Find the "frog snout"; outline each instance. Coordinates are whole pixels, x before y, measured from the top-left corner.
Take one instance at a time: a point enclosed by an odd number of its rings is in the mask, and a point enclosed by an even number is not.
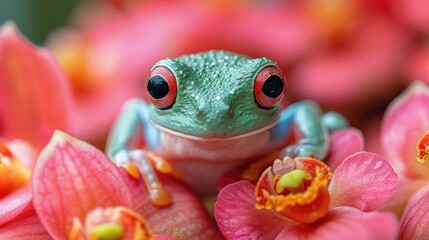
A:
[[[222,123],[223,119],[224,120],[232,119],[233,115],[233,112],[229,104],[223,101],[215,100],[211,101],[202,101],[198,102],[196,109],[196,114],[197,118],[205,124],[211,123],[216,124]]]

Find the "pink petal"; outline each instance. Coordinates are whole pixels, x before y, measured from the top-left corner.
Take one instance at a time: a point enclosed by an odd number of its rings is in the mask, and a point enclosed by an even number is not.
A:
[[[334,174],[329,186],[329,190],[331,195],[331,207],[340,206],[349,206],[354,207],[363,211],[370,211],[379,207],[395,194],[397,185],[397,176],[388,162],[374,153],[364,152],[359,152],[344,159],[344,162],[339,165]]]
[[[333,132],[330,136],[330,152],[327,158],[326,164],[330,167],[331,171],[334,171],[343,160],[347,157],[357,152],[364,150],[364,141],[362,133],[358,129],[350,128],[345,129]]]
[[[150,229],[153,233],[177,237],[180,239],[220,239],[220,233],[213,223],[203,206],[200,199],[186,186],[180,181],[171,177],[164,175],[159,176],[163,185],[172,198],[172,204],[168,206],[160,208],[153,205],[150,201],[147,189],[141,179],[137,180],[131,177],[125,171],[121,171],[122,175],[130,189],[133,201],[133,209],[143,217],[148,224]]]
[[[383,119],[381,136],[382,146],[388,160],[392,165],[397,173],[412,178],[421,177],[428,178],[429,164],[421,164],[416,161],[417,152],[416,147],[417,143],[420,138],[429,128],[429,88],[421,82],[415,82],[403,93],[390,104]]]
[[[429,184],[428,180],[422,179],[409,179],[399,175],[398,180],[398,184],[397,191],[392,198],[388,200],[388,202],[381,208],[384,210],[388,210],[394,212],[400,217],[410,197],[416,192],[425,186]]]
[[[16,240],[25,239],[38,240],[53,239],[51,237],[43,226],[35,212],[33,208],[31,207],[30,211],[25,214],[20,215],[19,218],[15,219],[14,220],[0,226],[0,239]]]
[[[416,193],[410,198],[406,206],[404,211],[400,222],[399,239],[429,239],[429,234],[428,230],[429,226],[429,185]]]
[[[130,195],[117,167],[100,151],[94,147],[86,143],[73,138],[56,130],[49,144],[42,151],[36,164],[33,174],[32,184],[34,204],[37,213],[50,234],[55,238],[63,238],[67,237],[72,226],[72,221],[75,216],[83,222],[85,215],[97,207],[110,207],[120,205],[127,206],[131,205]]]
[[[0,30],[0,80],[0,135],[9,139],[21,138],[28,141],[38,148],[40,148],[48,142],[51,135],[55,129],[60,129],[66,131],[70,130],[71,94],[71,90],[63,73],[51,55],[44,49],[37,48],[25,40],[19,33],[11,23],[5,23]]]
[[[215,217],[222,234],[228,239],[274,239],[289,222],[288,221],[277,216],[274,212],[266,210],[259,210],[255,208],[256,199],[255,194],[255,187],[249,182],[241,181],[229,185],[222,189],[218,196],[215,206]]]
[[[395,216],[389,212],[362,212],[356,209],[348,207],[339,207],[330,211],[326,217],[321,221],[312,225],[298,224],[294,224],[286,226],[276,239],[296,239],[339,240],[345,239],[352,240],[356,239],[357,240],[363,239],[370,240],[385,239],[383,240],[395,239],[398,226],[398,222]]]
[[[31,191],[29,186],[26,186],[10,194],[5,197],[0,199],[0,225],[13,219],[20,214],[28,209],[31,204],[31,197],[32,199]]]

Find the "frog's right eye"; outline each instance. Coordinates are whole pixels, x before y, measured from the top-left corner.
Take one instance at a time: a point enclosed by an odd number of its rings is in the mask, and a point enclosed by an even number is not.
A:
[[[275,66],[267,66],[258,72],[255,79],[254,86],[254,96],[256,101],[260,107],[265,108],[272,108],[281,101],[284,95],[284,91],[286,83],[284,79],[283,75],[279,68]]]
[[[177,83],[175,75],[166,67],[159,66],[154,69],[149,77],[146,82],[146,92],[148,96],[149,101],[158,108],[165,109],[171,107],[174,103],[176,98],[177,92]]]

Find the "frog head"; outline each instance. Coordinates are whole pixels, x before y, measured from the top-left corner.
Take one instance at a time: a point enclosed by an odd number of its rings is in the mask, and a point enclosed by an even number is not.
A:
[[[212,139],[228,139],[261,132],[274,126],[279,118],[280,110],[279,103],[283,97],[286,84],[284,77],[276,63],[266,58],[251,59],[247,57],[224,51],[211,51],[197,54],[183,56],[176,59],[164,59],[155,64],[149,77],[144,83],[147,97],[152,104],[149,110],[149,116],[153,123],[163,130],[190,138],[211,140]]]

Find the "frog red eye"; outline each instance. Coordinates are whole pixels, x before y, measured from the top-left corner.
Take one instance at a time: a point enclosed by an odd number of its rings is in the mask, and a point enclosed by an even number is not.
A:
[[[254,86],[254,96],[256,101],[260,107],[265,108],[272,108],[281,101],[284,95],[284,91],[286,83],[283,76],[282,72],[278,68],[274,66],[267,66],[258,72],[255,79]]]
[[[172,72],[166,67],[159,66],[154,69],[149,77],[146,82],[146,87],[149,101],[158,108],[165,109],[171,107],[174,103],[176,98],[177,92],[177,83],[176,78]]]

